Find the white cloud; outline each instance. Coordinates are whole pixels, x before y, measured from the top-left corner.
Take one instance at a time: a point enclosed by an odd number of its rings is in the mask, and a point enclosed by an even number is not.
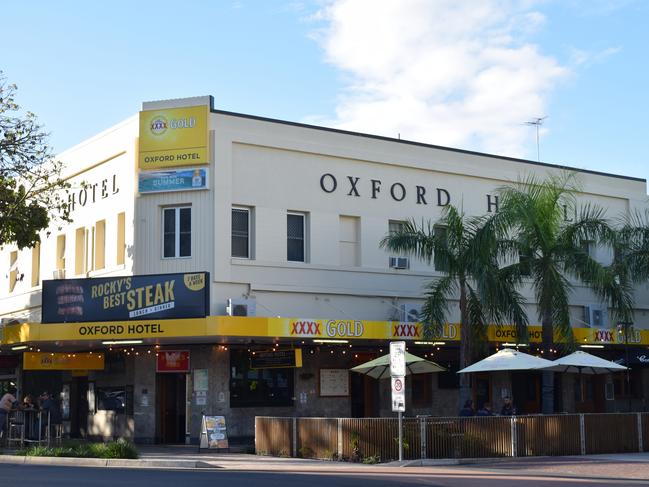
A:
[[[541,28],[545,19],[529,0],[485,0],[468,2],[455,0],[332,0],[314,17],[325,24],[314,36],[325,51],[326,60],[343,73],[346,86],[338,101],[335,120],[322,121],[340,128],[396,137],[399,133],[406,139],[522,157],[536,155],[532,132],[522,124],[527,120],[544,115],[548,96],[569,71],[550,56],[542,54],[537,46],[527,41],[527,36]]]
[[[603,61],[607,58],[620,52],[622,48],[616,47],[611,47],[596,51],[588,51],[575,48],[572,49],[570,54],[571,60],[576,66],[585,66],[587,67]]]

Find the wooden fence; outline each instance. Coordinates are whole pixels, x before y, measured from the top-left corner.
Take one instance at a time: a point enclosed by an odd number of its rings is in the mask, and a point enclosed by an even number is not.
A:
[[[649,413],[544,415],[506,417],[443,417],[403,418],[404,459],[512,457],[636,452],[649,451]],[[255,445],[258,454],[327,459],[365,457],[375,457],[384,462],[398,458],[398,423],[396,418],[362,418],[255,417]]]

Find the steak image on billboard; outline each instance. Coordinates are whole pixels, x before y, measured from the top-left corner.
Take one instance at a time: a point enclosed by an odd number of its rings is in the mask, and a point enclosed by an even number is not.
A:
[[[126,276],[103,278],[93,278],[50,280],[43,280],[43,323],[89,322],[94,321],[120,321],[153,318],[162,319],[199,318],[207,316],[209,309],[209,273],[204,272],[184,273]]]

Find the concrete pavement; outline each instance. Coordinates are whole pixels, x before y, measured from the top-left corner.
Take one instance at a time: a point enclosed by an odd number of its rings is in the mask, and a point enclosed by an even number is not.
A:
[[[140,460],[119,460],[10,456],[0,454],[0,464],[26,465],[92,467],[119,467],[161,469],[213,469],[221,471],[294,473],[313,474],[324,473],[413,476],[422,475],[457,475],[463,473],[503,478],[517,478],[524,476],[551,478],[605,480],[641,480],[649,483],[649,453],[642,453],[561,457],[542,457],[495,459],[432,460],[397,462],[374,465],[369,465],[305,459],[269,457],[246,454],[231,454],[206,451],[199,453],[195,446],[139,446]]]

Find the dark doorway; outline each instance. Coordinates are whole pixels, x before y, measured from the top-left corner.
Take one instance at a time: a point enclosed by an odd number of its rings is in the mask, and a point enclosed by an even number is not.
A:
[[[70,434],[71,438],[86,438],[88,431],[88,417],[89,413],[88,394],[88,381],[87,377],[75,377],[70,384]]]
[[[156,435],[157,441],[161,443],[174,444],[185,443],[186,407],[186,375],[177,373],[156,374]]]
[[[380,405],[379,379],[374,379],[364,374],[356,373],[351,373],[351,416],[356,418],[369,417],[379,417]],[[376,358],[376,354],[368,353],[358,353],[353,362],[354,366],[367,362]]]
[[[525,371],[519,372],[512,372],[512,384],[513,402],[517,410],[518,414],[537,414],[541,412],[541,374],[537,372]]]

